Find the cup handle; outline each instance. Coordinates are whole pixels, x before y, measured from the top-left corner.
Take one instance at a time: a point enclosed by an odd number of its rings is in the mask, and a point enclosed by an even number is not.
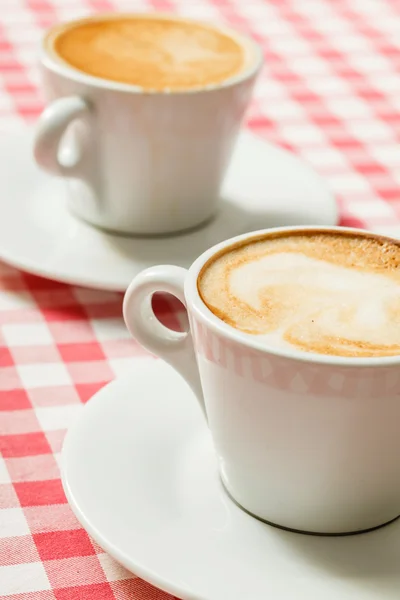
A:
[[[81,160],[81,156],[79,148],[75,149],[75,154],[72,158],[71,164],[65,165],[61,163],[58,157],[59,146],[62,137],[68,125],[74,120],[90,112],[90,107],[84,99],[78,96],[62,97],[54,101],[43,111],[38,121],[34,142],[34,156],[37,163],[44,169],[52,174],[72,176],[77,173],[77,168]]]
[[[172,294],[186,306],[184,291],[184,284],[187,274],[187,270],[183,268],[174,266],[155,266],[145,270],[133,279],[125,294],[123,305],[123,314],[126,325],[131,334],[141,345],[152,353],[162,358],[181,374],[195,394],[198,400],[204,415],[206,416],[204,400],[191,332],[176,332],[164,326],[156,317],[152,308],[152,297],[155,292],[162,292]]]

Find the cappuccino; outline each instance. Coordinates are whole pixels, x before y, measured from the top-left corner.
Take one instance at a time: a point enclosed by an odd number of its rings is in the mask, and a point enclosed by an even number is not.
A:
[[[269,346],[323,354],[352,357],[392,356],[400,354],[400,245],[392,241],[366,234],[305,232],[281,233],[247,241],[226,249],[212,258],[203,268],[198,279],[198,290],[203,301],[214,314],[232,327],[263,340]]]
[[[245,68],[245,51],[241,44],[218,29],[190,21],[161,17],[123,16],[85,20],[58,28],[50,41],[55,54],[71,67],[95,77],[140,87],[145,90],[159,91],[166,90],[186,90],[220,83],[235,76]]]

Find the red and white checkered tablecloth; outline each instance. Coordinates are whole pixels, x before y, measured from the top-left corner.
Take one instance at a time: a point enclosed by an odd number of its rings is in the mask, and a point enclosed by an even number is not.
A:
[[[99,0],[2,0],[0,7],[0,132],[35,121],[42,107],[37,66],[37,45],[43,29],[60,20],[72,19],[92,12],[118,9],[132,11],[161,10],[217,22],[225,22],[255,37],[264,49],[266,62],[248,117],[248,125],[260,135],[299,154],[327,179],[337,196],[341,211],[341,223],[400,235],[400,1],[394,0]],[[121,295],[68,286],[27,275],[0,263],[0,597],[22,600],[158,600],[170,598],[117,565],[87,535],[69,510],[61,485],[59,468],[61,444],[67,427],[93,393],[129,367],[130,362],[145,354],[128,336],[121,319]],[[172,326],[177,319],[171,307],[161,298],[158,307]]]

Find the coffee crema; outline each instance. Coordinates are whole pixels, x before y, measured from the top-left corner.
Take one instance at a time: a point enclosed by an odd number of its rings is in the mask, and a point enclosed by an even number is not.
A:
[[[72,67],[92,76],[104,79],[137,86],[147,90],[185,90],[220,83],[236,75],[244,68],[245,60],[244,48],[235,40],[217,29],[193,22],[161,18],[127,17],[83,21],[63,27],[53,41],[53,49],[58,56]]]
[[[360,234],[320,232],[310,232],[273,234],[260,239],[250,240],[222,251],[206,263],[198,277],[198,290],[203,301],[214,314],[232,327],[263,340],[268,346],[347,357],[372,357],[400,355],[400,245],[383,238]]]

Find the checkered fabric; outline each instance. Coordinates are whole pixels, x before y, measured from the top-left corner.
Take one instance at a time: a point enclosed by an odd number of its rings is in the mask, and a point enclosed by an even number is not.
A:
[[[224,22],[251,35],[263,46],[266,62],[248,116],[248,125],[260,135],[297,153],[325,177],[338,198],[342,224],[358,226],[395,234],[400,232],[400,142],[400,3],[396,0],[110,0],[2,0],[0,10],[0,132],[33,122],[42,110],[42,98],[38,86],[37,45],[43,29],[58,21],[116,9],[133,11],[160,10],[217,22]],[[73,287],[30,276],[0,263],[0,596],[20,600],[165,600],[172,597],[155,589],[119,566],[90,539],[69,510],[61,485],[59,467],[61,445],[67,427],[94,393],[145,353],[128,335],[121,320],[121,295]],[[180,326],[176,307],[159,297],[156,310],[172,328]]]

